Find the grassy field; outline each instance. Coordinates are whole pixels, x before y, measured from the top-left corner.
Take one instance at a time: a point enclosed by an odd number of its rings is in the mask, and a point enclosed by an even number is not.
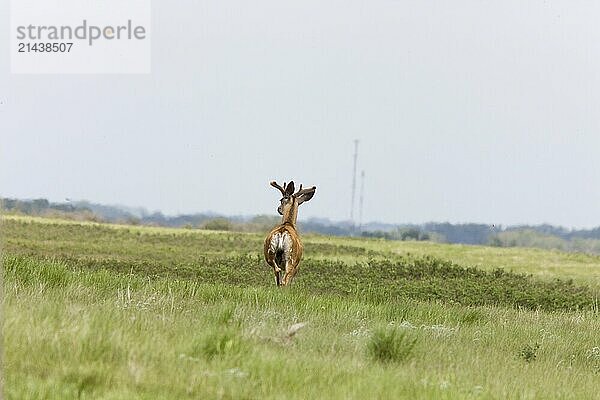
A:
[[[595,399],[600,391],[600,257],[527,249],[512,249],[305,236],[305,258],[293,287],[278,289],[260,254],[263,235],[93,224],[19,217],[4,217],[2,225],[4,297],[4,390],[6,399],[71,398],[93,399],[254,398],[292,399],[319,398],[546,399],[550,398]]]

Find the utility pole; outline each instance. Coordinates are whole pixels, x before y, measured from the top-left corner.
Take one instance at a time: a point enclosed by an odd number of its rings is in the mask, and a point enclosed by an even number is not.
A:
[[[356,183],[357,158],[358,156],[358,146],[359,140],[355,138],[354,142],[355,148],[354,155],[353,176],[352,183],[351,202],[350,219],[353,225],[354,225],[354,203],[355,199]]]
[[[361,172],[361,184],[359,202],[359,232],[363,231],[362,230],[363,212],[364,190],[365,176],[365,172],[363,169]]]

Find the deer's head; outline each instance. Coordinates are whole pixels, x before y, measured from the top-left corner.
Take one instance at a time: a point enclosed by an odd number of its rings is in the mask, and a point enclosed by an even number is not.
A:
[[[303,189],[301,184],[298,191],[294,193],[295,187],[293,180],[287,184],[284,181],[283,187],[278,184],[274,181],[269,184],[276,188],[281,192],[282,196],[280,200],[280,204],[277,210],[279,214],[285,217],[288,214],[297,212],[297,207],[303,203],[309,201],[314,195],[316,190],[316,186],[310,187],[312,188]],[[295,221],[295,214],[294,219]]]

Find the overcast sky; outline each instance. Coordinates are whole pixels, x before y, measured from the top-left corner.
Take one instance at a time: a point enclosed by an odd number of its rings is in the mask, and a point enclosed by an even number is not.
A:
[[[86,199],[94,202],[140,206],[170,214],[212,211],[227,214],[275,214],[279,194],[267,184],[272,178],[317,186],[316,197],[301,207],[300,218],[319,216],[342,221],[350,216],[353,140],[360,139],[358,169],[366,172],[363,220],[396,223],[438,221],[505,224],[546,222],[571,227],[600,226],[600,4],[596,2],[556,1],[316,1],[152,1],[152,73],[147,75],[10,75],[9,57],[0,57],[0,196],[21,198]],[[1,2],[2,27],[8,19],[8,2]],[[0,52],[8,55],[8,40],[2,40]]]

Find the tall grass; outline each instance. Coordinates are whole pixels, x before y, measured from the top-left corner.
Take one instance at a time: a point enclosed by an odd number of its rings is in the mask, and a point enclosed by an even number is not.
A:
[[[561,286],[519,275],[486,273],[425,257],[394,257],[351,264],[319,257],[305,260],[295,285],[280,291],[256,254],[209,252],[213,243],[228,247],[231,236],[205,232],[211,246],[196,237],[182,240],[192,246],[185,252],[176,245],[179,234],[147,232],[139,227],[111,239],[115,229],[91,224],[58,234],[34,223],[5,236],[10,249],[4,260],[3,334],[5,397],[9,399],[69,398],[156,399],[187,398],[330,398],[334,399],[369,398],[541,398],[587,399],[597,397],[600,368],[600,321],[597,305],[573,306],[595,292],[574,284]],[[522,306],[495,289],[503,285],[510,291],[512,285],[532,298],[557,300],[558,307]],[[482,305],[472,300],[458,301],[460,295],[469,300],[488,285],[497,298]]]

